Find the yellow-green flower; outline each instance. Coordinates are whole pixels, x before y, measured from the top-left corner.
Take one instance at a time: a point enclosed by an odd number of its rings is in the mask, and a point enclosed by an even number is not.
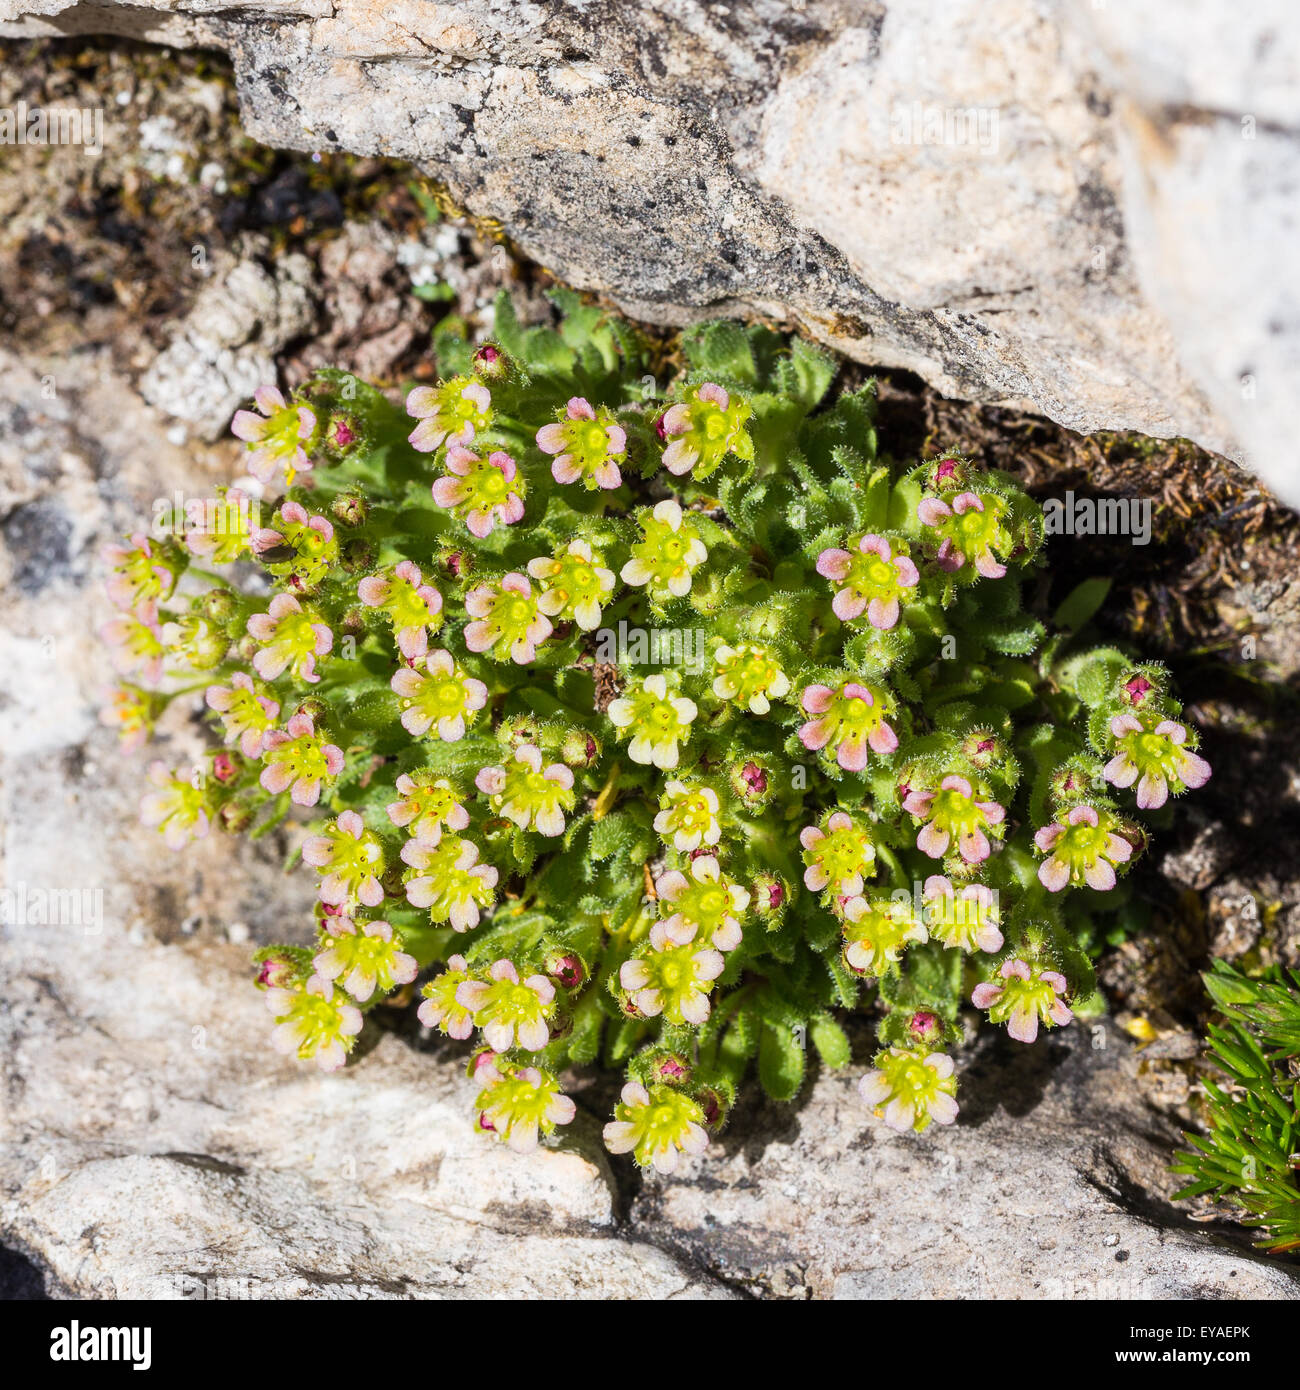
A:
[[[690,861],[689,874],[673,869],[656,879],[655,890],[661,909],[666,915],[662,923],[663,932],[674,944],[686,944],[698,937],[721,951],[729,951],[739,945],[742,938],[741,920],[750,903],[751,893],[721,873],[717,858],[712,855],[701,854]]]
[[[447,835],[435,847],[411,839],[402,848],[401,857],[412,869],[405,886],[408,901],[414,906],[429,909],[431,922],[448,922],[455,931],[465,932],[478,925],[482,911],[494,903],[498,872],[494,867],[478,863],[478,848],[470,841]]]
[[[372,908],[383,901],[384,893],[379,878],[384,869],[382,847],[377,837],[365,828],[362,818],[356,810],[346,810],[320,834],[307,838],[302,847],[303,862],[323,872],[319,891],[321,901],[334,907],[347,907],[358,903]]]
[[[232,433],[247,444],[250,454],[247,463],[249,473],[266,485],[283,482],[286,487],[291,484],[297,472],[310,470],[312,466],[306,447],[313,441],[317,431],[317,417],[307,405],[287,403],[281,392],[273,386],[263,386],[253,393],[257,412],[242,410],[235,412],[231,426]]]
[[[698,1155],[708,1147],[708,1135],[702,1123],[705,1117],[703,1107],[683,1091],[661,1084],[647,1088],[634,1080],[623,1087],[614,1120],[604,1126],[603,1137],[607,1149],[614,1154],[631,1153],[639,1167],[653,1167],[660,1173],[669,1174],[677,1168],[681,1154]]]
[[[693,469],[696,479],[703,480],[716,470],[728,453],[749,461],[754,457],[753,444],[745,427],[753,409],[743,397],[733,397],[717,383],[705,383],[688,392],[685,400],[670,407],[661,418],[660,429],[669,441],[663,455],[663,463],[670,473],[681,475]]]
[[[280,1021],[271,1034],[275,1050],[286,1055],[293,1054],[303,1060],[315,1059],[322,1071],[332,1071],[342,1067],[362,1026],[362,1014],[345,993],[318,975],[314,975],[298,988],[271,988],[266,991],[265,998],[268,1009]]]
[[[479,433],[488,428],[492,421],[491,395],[488,388],[474,378],[459,376],[433,386],[418,386],[407,395],[406,406],[408,414],[420,421],[409,436],[409,443],[419,452],[432,452],[444,443],[466,445]]]
[[[418,964],[414,957],[401,950],[402,941],[388,922],[376,920],[358,924],[349,918],[335,915],[329,918],[317,953],[313,962],[317,975],[327,980],[339,980],[346,991],[359,1002],[367,1001],[377,990],[386,995],[399,985],[410,983],[418,974]]]
[[[694,943],[676,944],[668,934],[667,923],[656,922],[651,931],[649,946],[624,962],[620,969],[620,982],[638,1013],[646,1017],[661,1016],[673,1026],[702,1025],[710,1014],[709,994],[726,963],[720,950],[697,947]]]
[[[475,779],[478,789],[490,797],[493,810],[523,830],[533,828],[544,836],[553,837],[562,833],[565,825],[565,812],[574,809],[573,772],[560,762],[544,767],[540,750],[533,744],[524,744],[515,749],[505,766],[491,766],[481,769]]]
[[[184,768],[173,774],[162,761],[155,761],[149,765],[148,777],[155,789],[141,800],[140,819],[144,825],[158,829],[169,849],[178,850],[191,840],[206,837],[210,828],[210,809],[205,777],[201,774],[186,774]]]
[[[909,1130],[923,1132],[932,1121],[945,1125],[953,1123],[959,1111],[955,1098],[957,1085],[952,1057],[942,1053],[924,1053],[893,1047],[877,1055],[874,1069],[863,1076],[859,1083],[859,1093],[863,1101],[890,1127],[901,1132]]]
[[[456,1001],[472,1012],[476,1026],[482,1029],[485,1041],[496,1052],[505,1052],[517,1046],[528,1051],[540,1051],[549,1041],[549,1021],[555,1013],[555,986],[545,975],[533,974],[522,980],[512,962],[504,958],[492,963],[488,980],[468,980],[457,988]]]
[[[553,1074],[535,1067],[516,1068],[494,1056],[477,1069],[475,1077],[484,1084],[475,1102],[480,1114],[480,1128],[506,1143],[514,1151],[524,1153],[535,1150],[541,1137],[549,1136],[558,1125],[570,1123],[576,1113],[574,1101],[560,1092],[559,1083]]]
[[[394,787],[401,799],[387,805],[387,814],[394,825],[405,828],[414,839],[430,847],[436,846],[441,840],[444,827],[459,832],[469,825],[469,816],[459,794],[450,782],[426,771],[413,774],[399,774]]]
[[[812,892],[827,892],[840,897],[862,894],[865,879],[875,873],[875,847],[868,830],[842,809],[830,813],[823,827],[807,826],[799,833],[803,854],[805,886]]]
[[[894,971],[907,945],[924,943],[928,936],[926,927],[916,916],[908,896],[886,897],[877,895],[869,899],[862,896],[851,897],[843,906],[844,959],[855,973],[881,976]]]
[[[679,759],[679,743],[689,740],[691,724],[698,714],[696,703],[688,698],[670,694],[667,675],[657,672],[630,686],[626,695],[611,702],[606,711],[612,723],[629,739],[628,752],[633,762],[669,770],[677,767]]]
[[[649,515],[641,513],[642,540],[631,546],[631,557],[621,571],[622,581],[635,587],[646,586],[654,599],[661,600],[668,596],[680,598],[690,592],[693,572],[707,559],[708,552],[694,523],[685,517],[678,502],[668,499],[657,504]]]
[[[581,480],[588,490],[617,488],[622,481],[618,464],[626,455],[626,434],[605,408],[595,409],[585,398],[575,397],[569,400],[560,421],[542,426],[536,433],[536,443],[544,453],[555,456],[552,463],[552,476],[558,484],[567,485]]]
[[[615,578],[613,572],[603,566],[603,557],[594,554],[591,545],[583,540],[574,540],[552,557],[538,557],[528,562],[527,572],[542,585],[538,606],[541,612],[556,620],[573,619],[583,631],[592,631],[600,625],[602,605],[613,593]]]
[[[456,954],[448,958],[446,969],[422,988],[424,999],[417,1012],[420,1022],[430,1028],[436,1028],[446,1035],[459,1040],[465,1040],[473,1033],[473,1012],[457,1001],[456,994],[461,984],[473,978],[468,969],[464,956]]]
[[[777,661],[765,647],[741,644],[735,648],[725,645],[718,646],[714,654],[716,674],[712,685],[713,693],[720,699],[731,701],[755,714],[766,714],[770,708],[770,700],[783,698],[790,691],[790,682]]]
[[[257,529],[252,533],[251,548],[272,574],[288,580],[294,588],[315,589],[339,560],[339,550],[332,523],[323,516],[311,514],[298,502],[286,502],[280,507],[271,527]]]
[[[715,846],[722,836],[718,815],[720,805],[718,795],[710,788],[670,779],[660,799],[660,809],[654,821],[654,831],[666,839],[670,836],[674,848],[683,853],[691,852],[703,846]]]

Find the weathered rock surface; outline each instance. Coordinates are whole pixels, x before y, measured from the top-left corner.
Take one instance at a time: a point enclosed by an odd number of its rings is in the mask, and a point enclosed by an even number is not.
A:
[[[41,390],[55,364],[0,356],[0,550],[11,597],[0,652],[0,820],[3,824],[0,1049],[0,1244],[30,1257],[55,1295],[231,1298],[904,1296],[1211,1298],[1300,1296],[1297,1272],[1199,1230],[1166,1202],[1173,1122],[1144,1104],[1131,1048],[1114,1030],[1074,1028],[1034,1049],[987,1041],[965,1070],[962,1121],[952,1132],[899,1138],[874,1126],[855,1099],[854,1076],[822,1076],[800,1108],[747,1108],[714,1151],[679,1179],[645,1181],[613,1169],[598,1140],[609,1091],[595,1078],[578,1078],[579,1116],[558,1148],[520,1158],[475,1135],[460,1047],[420,1048],[372,1022],[347,1070],[328,1077],[275,1056],[265,1042],[271,1021],[248,978],[247,942],[307,933],[310,876],[280,872],[289,836],[247,847],[214,836],[176,857],[134,821],[142,759],[122,759],[92,713],[105,665],[89,629],[108,613],[94,586],[94,550],[181,487],[199,496],[234,469],[231,445],[178,447],[101,351],[58,364],[56,394]],[[196,708],[181,700],[168,717],[158,754],[181,763],[199,748]]]
[[[949,395],[1024,403],[1075,429],[1134,428],[1156,435],[1180,434],[1253,463],[1282,497],[1300,501],[1300,479],[1289,444],[1300,381],[1300,282],[1294,189],[1300,170],[1300,23],[1289,0],[1264,0],[1246,10],[1222,0],[1089,6],[1054,0],[797,0],[547,3],[377,3],[373,0],[269,0],[216,7],[159,0],[0,0],[0,34],[107,33],[227,50],[234,62],[247,130],[273,146],[389,154],[420,163],[474,213],[499,220],[526,252],[576,285],[607,293],[632,312],[664,323],[741,310],[785,316],[866,363],[911,367]]]

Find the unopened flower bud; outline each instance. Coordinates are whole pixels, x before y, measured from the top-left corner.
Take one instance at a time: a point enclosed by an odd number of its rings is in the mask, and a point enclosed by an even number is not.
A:
[[[447,548],[438,553],[437,562],[440,568],[452,579],[459,580],[468,576],[474,566],[474,558],[472,552],[457,548]]]
[[[231,590],[224,588],[216,588],[205,594],[200,603],[201,610],[208,619],[214,623],[223,624],[229,621],[239,610],[239,602]]]
[[[943,1036],[944,1028],[942,1021],[935,1013],[928,1011],[918,1011],[912,1014],[907,1026],[907,1033],[910,1042],[916,1045],[932,1048],[938,1045]]]
[[[600,744],[592,735],[581,729],[571,729],[565,736],[561,748],[561,757],[565,764],[573,768],[587,768],[592,766],[598,761],[601,754]]]
[[[314,724],[319,724],[328,718],[330,712],[329,707],[324,701],[316,697],[307,697],[297,705],[296,713],[309,716]]]
[[[743,763],[733,766],[730,779],[733,791],[743,801],[751,805],[760,804],[766,800],[770,786],[770,778],[766,769],[758,761],[748,760]]]
[[[330,509],[335,519],[346,526],[358,526],[364,523],[368,515],[368,505],[362,497],[353,493],[345,493],[335,498]]]
[[[551,952],[546,958],[543,967],[544,973],[549,976],[565,989],[575,989],[585,981],[587,972],[583,961],[575,952]]]
[[[963,742],[962,751],[973,766],[983,770],[1002,760],[1003,752],[1001,742],[991,730],[979,729],[971,732]]]
[[[500,380],[509,374],[509,361],[499,347],[490,342],[485,342],[476,349],[472,358],[474,373],[485,381]]]
[[[223,784],[228,783],[234,779],[237,774],[237,766],[232,756],[225,752],[218,752],[213,756],[212,765],[212,774],[215,780]]]
[[[704,1111],[704,1122],[707,1128],[716,1129],[722,1122],[727,1112],[727,1102],[721,1092],[711,1087],[701,1087],[695,1091],[694,1097]]]
[[[225,831],[234,834],[242,833],[252,823],[254,812],[249,806],[241,802],[232,800],[225,803],[220,807],[217,813],[218,822]]]
[[[1153,695],[1158,694],[1157,686],[1145,676],[1140,673],[1133,673],[1124,682],[1121,688],[1121,698],[1132,707],[1140,707],[1147,703]]]
[[[258,965],[258,971],[255,981],[257,987],[263,989],[285,987],[292,983],[298,972],[298,966],[291,956],[276,953],[266,955]]]
[[[497,737],[502,744],[510,748],[516,748],[528,744],[536,745],[540,737],[539,722],[529,716],[516,716],[504,720],[497,731]]]
[[[765,873],[757,876],[753,884],[753,910],[761,917],[771,917],[783,912],[789,897],[787,886],[780,877]]]
[[[965,479],[968,471],[962,461],[954,457],[945,457],[934,464],[929,473],[929,487],[936,491],[947,491],[961,486]]]
[[[657,1083],[676,1086],[685,1084],[691,1076],[691,1067],[679,1053],[667,1052],[655,1057],[650,1068],[652,1080]]]
[[[340,413],[331,418],[326,428],[325,438],[326,446],[338,452],[344,452],[358,441],[360,433],[355,418],[347,413]]]

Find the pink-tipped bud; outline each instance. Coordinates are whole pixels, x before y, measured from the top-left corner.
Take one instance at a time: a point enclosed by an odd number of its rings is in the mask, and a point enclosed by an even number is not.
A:
[[[597,762],[601,753],[600,745],[592,735],[581,729],[573,729],[566,734],[561,747],[561,757],[565,764],[572,768],[589,768]]]
[[[213,756],[212,767],[212,774],[215,780],[223,784],[228,783],[234,779],[237,773],[237,768],[234,760],[230,754],[223,752],[219,752]]]
[[[508,361],[503,353],[496,345],[489,342],[481,345],[475,350],[472,359],[474,372],[483,380],[497,380],[506,375],[508,370]]]
[[[691,1076],[691,1068],[683,1057],[676,1053],[662,1053],[655,1058],[651,1065],[651,1079],[655,1082],[675,1086],[685,1084]]]
[[[770,787],[770,778],[766,769],[759,763],[753,760],[748,760],[732,767],[730,778],[732,788],[738,798],[751,805],[763,802],[768,795]]]
[[[574,990],[584,982],[587,972],[583,962],[579,956],[571,952],[553,952],[547,956],[543,967],[544,973],[565,989]]]
[[[982,770],[989,767],[1002,758],[1002,748],[998,739],[990,730],[975,730],[963,742],[962,751],[973,766]]]
[[[1122,697],[1126,703],[1133,707],[1140,707],[1146,703],[1156,691],[1156,685],[1138,672],[1125,681],[1121,691]]]
[[[327,428],[326,435],[327,446],[339,452],[345,451],[358,441],[359,435],[355,420],[349,415],[341,414],[332,418]]]
[[[772,916],[782,912],[788,901],[788,890],[783,880],[775,875],[761,874],[753,881],[753,907],[755,912],[761,916]]]
[[[942,1020],[933,1012],[925,1011],[916,1011],[911,1017],[907,1026],[909,1040],[918,1046],[935,1047],[942,1038],[944,1030]]]
[[[457,580],[465,578],[473,568],[473,555],[469,551],[457,549],[448,549],[441,552],[438,557],[438,562],[441,568],[450,578]]]
[[[256,986],[263,989],[286,987],[291,984],[298,972],[296,964],[290,957],[276,954],[268,956],[260,962],[255,982]]]
[[[727,1103],[723,1095],[717,1090],[711,1087],[701,1087],[693,1095],[704,1111],[704,1121],[707,1128],[716,1129],[724,1120],[727,1109]]]

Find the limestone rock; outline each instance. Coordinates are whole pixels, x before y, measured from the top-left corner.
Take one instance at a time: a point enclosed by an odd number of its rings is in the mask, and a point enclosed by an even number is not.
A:
[[[310,287],[313,273],[309,260],[300,254],[281,257],[270,267],[251,253],[237,259],[223,256],[187,318],[178,326],[173,341],[155,359],[140,381],[143,398],[169,415],[191,424],[199,437],[212,442],[225,431],[236,409],[261,385],[276,381],[276,355],[314,326],[315,307]]]
[[[633,313],[667,324],[724,312],[784,316],[863,362],[912,368],[950,396],[1025,404],[1071,427],[1182,435],[1252,463],[1283,498],[1300,501],[1300,480],[1289,445],[1300,379],[1300,281],[1293,191],[1300,169],[1300,27],[1290,0],[1265,0],[1245,11],[1222,0],[1135,0],[1099,8],[1049,0],[798,0],[719,5],[699,0],[644,0],[629,4],[264,0],[232,7],[176,6],[164,0],[0,0],[0,34],[108,33],[226,50],[233,60],[248,132],[271,145],[398,156],[419,163],[475,214],[499,220],[523,250],[573,284],[607,294]]]

